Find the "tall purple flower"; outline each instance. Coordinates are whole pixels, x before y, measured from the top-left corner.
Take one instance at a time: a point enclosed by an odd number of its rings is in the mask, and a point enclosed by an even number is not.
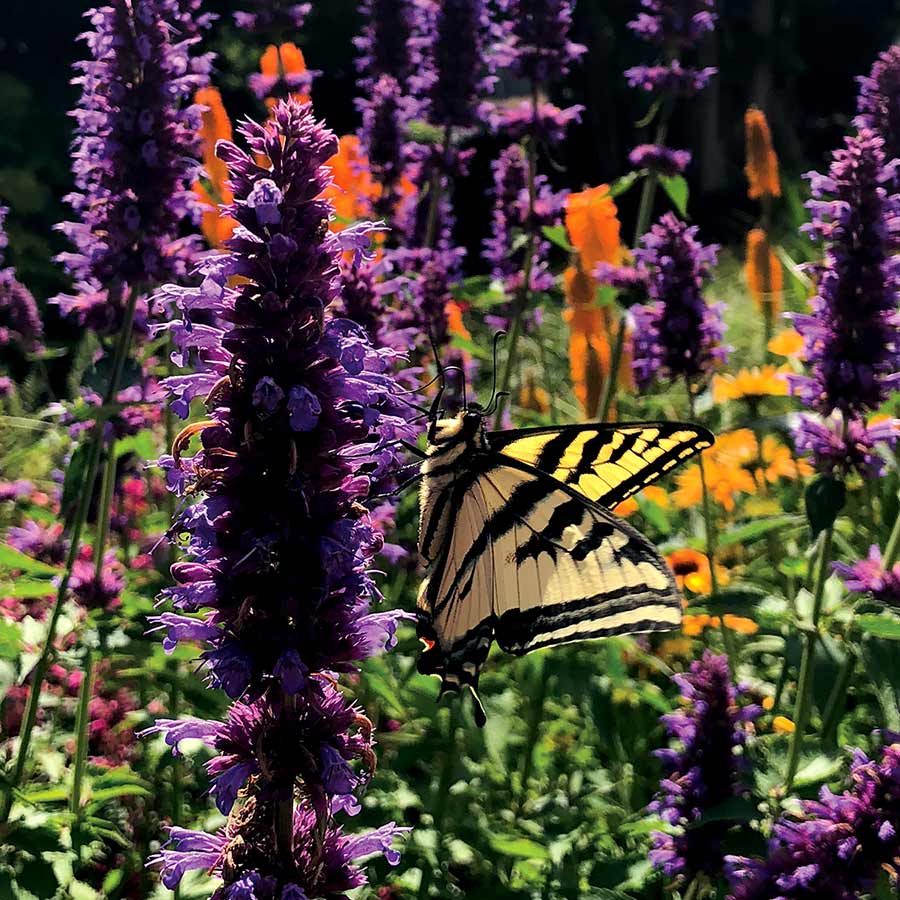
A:
[[[759,706],[739,705],[740,691],[732,686],[727,658],[706,651],[702,659],[692,663],[689,673],[674,678],[688,704],[683,711],[662,717],[669,734],[678,743],[680,748],[657,751],[665,771],[658,795],[649,808],[669,824],[684,829],[678,833],[656,833],[650,859],[654,866],[666,874],[687,880],[699,873],[713,874],[721,871],[723,863],[722,841],[723,822],[697,826],[704,813],[742,794],[740,756],[752,729],[751,722],[763,712]]]
[[[429,36],[428,47],[421,70],[412,79],[413,91],[423,99],[424,113],[431,124],[444,128],[470,127],[481,122],[481,102],[491,93],[495,78],[490,74],[486,49],[492,33],[491,21],[485,0],[430,0],[420,5],[420,30]]]
[[[900,46],[894,45],[880,55],[873,66],[870,75],[859,78],[860,88],[858,100],[858,117],[856,121],[857,126],[862,129],[871,129],[883,139],[885,157],[889,160],[900,158]]]
[[[174,490],[201,494],[203,499],[181,512],[174,531],[185,536],[188,559],[172,567],[176,585],[164,594],[176,610],[154,619],[169,649],[181,640],[205,642],[202,658],[212,683],[240,702],[222,727],[191,723],[222,755],[210,764],[220,808],[232,810],[225,835],[181,838],[159,856],[166,884],[176,883],[193,858],[186,848],[209,847],[224,884],[214,897],[239,897],[247,880],[257,883],[257,897],[315,897],[361,884],[359,870],[351,866],[356,838],[344,838],[331,819],[333,811],[354,809],[353,793],[372,769],[370,724],[334,684],[334,674],[353,671],[357,662],[392,646],[403,612],[371,612],[375,592],[368,566],[384,540],[372,526],[362,500],[394,464],[391,442],[413,434],[394,395],[393,351],[373,348],[363,327],[332,313],[341,288],[339,260],[346,250],[360,254],[370,243],[368,224],[330,233],[331,205],[320,196],[331,180],[326,161],[337,151],[337,140],[305,107],[292,100],[279,103],[266,124],[247,123],[239,130],[250,151],[222,141],[217,152],[227,165],[236,200],[224,210],[240,223],[224,254],[205,259],[199,266],[203,281],[197,288],[166,288],[164,299],[180,308],[183,318],[167,326],[180,344],[178,360],[198,359],[201,371],[171,380],[169,387],[176,399],[205,394],[209,420],[183,430],[164,466]],[[294,811],[293,847],[272,853],[275,805],[283,811],[297,792],[303,801]],[[188,439],[200,430],[202,443],[195,457],[183,456]],[[159,723],[157,730],[176,736],[181,723]],[[322,881],[333,864],[336,882]],[[256,164],[260,156],[272,160],[270,169]]]
[[[711,245],[704,245],[697,240],[698,229],[681,221],[671,212],[661,218],[642,239],[642,246],[635,251],[636,271],[626,270],[626,282],[645,285],[651,303],[634,307],[633,369],[637,384],[645,388],[656,378],[671,380],[683,378],[690,383],[708,377],[714,367],[727,359],[728,348],[722,345],[724,327],[720,304],[707,304],[701,291],[716,263],[718,247]],[[600,265],[594,275],[603,283],[621,284],[623,280],[615,267]]]
[[[879,407],[900,380],[900,318],[896,312],[900,298],[900,262],[895,254],[900,236],[900,197],[896,171],[900,160],[885,164],[884,141],[872,131],[864,130],[845,140],[845,147],[835,152],[828,176],[810,172],[813,220],[806,230],[825,245],[824,261],[815,268],[818,291],[810,303],[811,314],[794,316],[795,325],[804,338],[808,375],[791,377],[791,388],[808,409],[826,417],[839,412],[842,420],[832,430],[840,432],[843,445],[848,443],[852,422],[858,421],[861,428],[866,415]],[[800,425],[800,440],[810,438],[813,455],[827,460],[823,426],[808,419]]]
[[[362,34],[353,40],[360,54],[356,62],[361,77],[359,85],[364,97],[382,75],[388,75],[395,79],[404,95],[408,93],[409,86],[408,82],[415,69],[421,37],[416,34],[417,13],[415,0],[362,0],[360,10],[365,22]]]
[[[886,874],[892,890],[896,893],[900,884],[900,737],[888,735],[888,743],[873,760],[856,749],[851,770],[849,790],[837,795],[823,787],[819,801],[804,801],[802,817],[782,819],[775,827],[767,858],[763,860],[728,857],[731,900],[797,900],[819,898],[831,900],[854,900],[872,891],[879,878]]]
[[[528,164],[524,148],[519,144],[512,144],[491,164],[494,176],[492,225],[491,234],[484,242],[483,258],[490,265],[492,277],[502,282],[508,294],[513,295],[522,287],[525,248],[522,236],[531,233],[534,240],[534,251],[529,288],[533,291],[547,291],[555,284],[548,260],[550,245],[543,236],[542,227],[560,224],[566,192],[554,192],[543,175],[536,176],[536,196],[533,216],[530,207],[528,184]]]
[[[247,11],[234,12],[235,23],[242,29],[263,32],[292,32],[301,29],[312,8],[312,3],[297,3],[290,0],[252,0],[247,5],[252,8]]]
[[[58,226],[77,248],[58,257],[75,280],[76,294],[56,297],[64,312],[76,311],[79,321],[105,332],[116,332],[124,306],[123,293],[184,276],[193,258],[196,241],[179,237],[179,224],[196,210],[190,186],[196,177],[198,116],[189,99],[205,83],[207,66],[193,62],[189,56],[198,36],[177,33],[184,13],[180,0],[113,0],[86,13],[93,30],[84,34],[91,58],[76,65],[79,74],[73,82],[81,87],[80,106],[72,113],[76,121],[73,161],[76,190],[67,198],[79,219]]]
[[[503,18],[502,39],[497,48],[498,62],[516,76],[526,78],[538,87],[564,78],[568,73],[571,64],[586,52],[587,48],[570,40],[569,35],[572,25],[572,11],[574,4],[569,0],[498,0],[498,6]]]
[[[670,101],[663,110],[662,115],[669,116],[672,99],[692,96],[705,89],[718,70],[713,67],[698,68],[684,64],[683,55],[697,44],[705,35],[714,30],[717,19],[715,0],[640,0],[641,11],[628,26],[639,38],[663,50],[663,57],[651,64],[634,66],[624,73],[630,87],[657,95],[657,100]],[[683,153],[687,151],[669,151],[661,145],[653,156],[658,159],[667,154]],[[652,149],[646,145],[637,147],[632,155],[644,156]],[[643,167],[640,160],[631,162],[637,168]],[[668,156],[667,163],[674,161],[674,156]],[[661,174],[673,174],[664,170]]]
[[[42,350],[43,327],[35,301],[31,293],[18,279],[14,267],[3,267],[5,250],[8,245],[8,240],[4,227],[8,208],[0,205],[0,348],[12,346],[24,352],[34,352]]]

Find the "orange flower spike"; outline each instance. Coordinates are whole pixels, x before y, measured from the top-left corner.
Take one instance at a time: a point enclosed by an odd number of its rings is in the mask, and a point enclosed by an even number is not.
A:
[[[218,140],[232,141],[233,135],[232,124],[225,108],[219,90],[213,87],[207,87],[197,91],[194,98],[195,105],[205,107],[201,115],[201,124],[200,133],[203,163],[209,179],[216,193],[226,202],[230,202],[233,196],[227,186],[227,168],[224,162],[217,157],[215,151]]]
[[[756,227],[748,233],[745,273],[749,289],[759,309],[774,318],[781,312],[784,283],[783,269],[780,261],[772,249],[765,231]]]
[[[370,173],[368,159],[362,151],[359,139],[354,135],[345,135],[340,138],[338,152],[327,161],[332,171],[333,182],[323,193],[323,197],[331,200],[334,206],[335,218],[330,226],[332,231],[342,231],[349,223],[370,217],[372,213],[371,202],[378,196],[379,190]]]
[[[537,384],[533,372],[528,372],[521,387],[519,397],[519,404],[523,409],[527,409],[545,415],[550,412],[550,400],[548,392],[542,387]]]
[[[778,158],[774,149],[770,129],[764,112],[756,108],[749,108],[745,115],[746,161],[745,171],[749,182],[748,195],[750,199],[760,199],[764,197],[781,197],[781,191]]]
[[[565,221],[570,241],[579,253],[584,271],[590,276],[599,261],[616,265],[622,261],[622,250],[619,223],[616,204],[610,196],[608,185],[601,186],[570,194],[566,200]]]
[[[596,284],[580,267],[569,267],[564,273],[564,288],[568,303],[564,316],[570,331],[569,349],[570,373],[575,394],[586,418],[594,418],[597,412],[605,379],[611,364],[611,352],[609,339],[610,327],[608,310],[595,306],[593,301]]]

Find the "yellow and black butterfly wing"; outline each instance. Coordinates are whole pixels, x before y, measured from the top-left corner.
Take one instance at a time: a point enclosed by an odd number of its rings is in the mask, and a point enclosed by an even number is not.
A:
[[[670,571],[653,545],[632,527],[560,482],[521,463],[492,456],[481,472],[467,472],[455,480],[448,503],[452,518],[446,529],[446,540],[420,590],[418,605],[421,615],[420,634],[430,645],[420,659],[420,671],[440,675],[446,689],[477,685],[479,669],[486,658],[493,637],[505,651],[519,655],[543,647],[611,635],[674,629],[681,621],[681,599]]]
[[[594,424],[513,430],[489,433],[488,441],[492,450],[545,473],[569,486],[603,507],[613,508],[695,454],[713,445],[714,437],[709,431],[696,425],[658,422],[659,423]]]

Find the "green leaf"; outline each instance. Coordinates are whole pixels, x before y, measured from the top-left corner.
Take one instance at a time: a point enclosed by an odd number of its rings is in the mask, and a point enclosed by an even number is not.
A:
[[[61,498],[61,515],[67,523],[73,513],[79,497],[84,488],[84,483],[86,479],[89,457],[91,453],[90,440],[84,440],[77,445],[66,469]]]
[[[843,766],[843,761],[841,757],[831,757],[824,754],[819,754],[811,759],[802,766],[797,773],[794,782],[795,788],[819,784],[835,777],[841,770]]]
[[[626,193],[642,176],[641,172],[633,171],[624,175],[612,182],[609,189],[609,196],[615,198]]]
[[[807,486],[805,497],[806,513],[814,539],[823,530],[832,526],[844,506],[846,498],[846,489],[843,482],[830,476],[820,475]]]
[[[416,143],[432,145],[440,144],[443,140],[443,130],[424,121],[420,120],[414,120],[408,124],[408,134],[410,139]]]
[[[881,615],[870,614],[858,616],[854,621],[856,627],[870,635],[891,640],[900,640],[900,619],[889,614]]]
[[[52,595],[56,589],[51,581],[31,579],[18,579],[12,582],[0,582],[0,592],[1,596],[23,599],[32,599],[46,597]]]
[[[722,547],[740,545],[747,543],[771,533],[788,527],[801,525],[803,521],[802,516],[782,515],[757,520],[744,525],[729,529],[720,535],[718,543]]]
[[[458,335],[454,335],[451,342],[451,346],[469,353],[476,358],[488,361],[492,358],[490,352],[478,346],[471,340],[462,337]]]
[[[62,569],[55,567],[34,559],[7,544],[0,544],[0,568],[35,574],[43,574],[51,577],[62,573]]]
[[[680,175],[673,176],[660,176],[660,183],[666,193],[680,215],[684,218],[687,216],[687,208],[689,197],[689,188],[686,179]]]
[[[491,847],[501,855],[525,859],[550,860],[549,850],[542,845],[530,839],[523,837],[496,835],[491,838]]]
[[[568,239],[567,231],[564,225],[558,225],[554,226],[544,226],[542,229],[543,235],[553,244],[568,252],[575,252],[575,248],[571,244]]]
[[[149,460],[157,457],[158,453],[152,432],[147,429],[135,435],[124,438],[116,442],[115,449],[117,459],[118,459],[132,452],[142,460]]]

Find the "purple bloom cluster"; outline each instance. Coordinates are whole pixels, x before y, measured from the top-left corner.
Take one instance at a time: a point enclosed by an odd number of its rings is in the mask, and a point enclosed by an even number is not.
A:
[[[0,347],[14,346],[25,352],[36,352],[42,350],[43,327],[35,301],[31,293],[18,279],[14,267],[3,267],[4,259],[4,251],[8,245],[8,238],[4,228],[5,219],[9,209],[0,205]]]
[[[775,827],[767,859],[759,860],[737,857],[727,858],[732,900],[796,900],[818,898],[833,900],[854,900],[870,893],[882,873],[888,873],[893,892],[900,887],[897,874],[900,867],[900,737],[888,736],[888,743],[874,760],[855,750],[848,791],[837,795],[823,787],[819,801],[804,801],[802,819],[782,819]]]
[[[679,743],[679,748],[656,751],[666,774],[660,784],[660,792],[648,808],[670,825],[684,829],[676,834],[656,832],[650,858],[653,865],[669,876],[680,876],[687,879],[698,873],[716,873],[722,870],[723,858],[721,839],[724,828],[722,822],[697,826],[704,813],[742,794],[740,754],[752,732],[752,723],[762,712],[761,706],[739,704],[741,691],[732,686],[727,658],[706,651],[701,659],[692,663],[689,673],[674,678],[689,706],[683,711],[662,717],[669,735]]]
[[[871,545],[867,558],[850,565],[838,562],[833,563],[832,567],[844,583],[849,591],[868,596],[880,603],[900,610],[900,563],[895,563],[890,569],[886,569],[879,546]]]
[[[172,890],[189,870],[205,870],[222,877],[226,884],[214,892],[212,900],[312,900],[319,897],[342,898],[346,893],[366,883],[365,872],[353,861],[380,852],[392,866],[399,862],[399,854],[391,845],[403,831],[392,823],[365,834],[349,836],[331,821],[318,833],[317,813],[308,804],[302,803],[294,809],[293,820],[292,881],[288,882],[269,873],[277,851],[271,837],[252,843],[245,842],[244,833],[266,834],[266,823],[271,822],[274,812],[272,803],[256,797],[249,797],[242,808],[240,816],[232,818],[221,833],[211,834],[180,828],[171,828],[169,844],[153,859],[161,868],[163,883]],[[308,837],[315,832],[319,839],[314,843]]]
[[[569,125],[575,122],[580,122],[584,106],[576,105],[562,109],[549,102],[539,101],[536,105],[527,99],[515,104],[493,109],[490,114],[489,123],[492,130],[513,142],[520,142],[530,137],[542,144],[550,145],[559,143],[565,138]]]
[[[875,63],[869,75],[860,78],[857,126],[862,129],[871,129],[883,139],[885,157],[889,160],[900,158],[900,46],[895,45],[881,54]]]
[[[296,3],[289,0],[252,0],[252,10],[235,12],[234,19],[239,28],[262,32],[287,32],[299,30],[313,7],[311,3]]]
[[[630,68],[624,73],[630,87],[648,92],[664,94],[675,97],[691,97],[705,89],[718,70],[713,67],[697,68],[684,66],[676,59],[670,63],[654,65],[641,65]]]
[[[362,0],[360,10],[365,22],[362,34],[353,40],[360,53],[356,63],[360,76],[359,85],[362,95],[366,96],[381,75],[388,75],[395,79],[404,95],[409,93],[409,81],[420,59],[419,49],[423,41],[417,30],[419,16],[415,0]]]
[[[431,124],[445,128],[474,126],[480,121],[481,101],[492,92],[495,78],[490,74],[486,49],[492,33],[492,25],[485,0],[432,0],[419,6],[419,32],[429,36],[423,67],[411,80],[414,93],[422,98],[425,115]]]
[[[662,145],[650,144],[639,145],[629,154],[629,162],[633,169],[646,169],[667,177],[682,175],[690,164],[692,157],[691,152],[684,150],[673,150]]]
[[[504,19],[500,27],[501,38],[496,49],[498,63],[516,76],[528,79],[535,85],[544,85],[567,76],[571,63],[585,53],[587,48],[570,40],[569,35],[572,25],[572,1],[568,0],[498,0],[498,7]]]
[[[629,28],[644,40],[667,48],[691,48],[706,34],[714,30],[718,16],[715,10],[715,0],[641,0],[643,11],[639,13],[636,19],[629,23]]]
[[[886,469],[886,461],[879,451],[880,447],[893,451],[900,437],[897,420],[884,420],[870,425],[861,419],[837,420],[833,418],[822,421],[802,415],[794,431],[794,439],[798,450],[810,456],[817,471],[837,476],[854,470],[867,478],[877,478],[882,476]]]
[[[535,248],[529,288],[533,291],[546,291],[553,287],[554,279],[549,267],[550,244],[543,236],[542,227],[560,224],[567,191],[554,192],[543,175],[537,175],[535,181],[536,194],[533,216],[531,212],[528,185],[528,162],[524,148],[519,144],[512,144],[491,164],[494,176],[492,225],[491,234],[484,242],[483,257],[490,267],[492,277],[502,282],[508,294],[514,294],[522,287],[525,246],[523,235],[532,234]]]
[[[224,210],[240,223],[224,254],[206,258],[198,267],[203,282],[195,288],[167,287],[163,299],[181,309],[182,319],[168,325],[180,348],[175,361],[196,360],[200,371],[171,379],[167,385],[183,412],[193,396],[204,396],[209,420],[185,428],[163,463],[171,488],[203,497],[180,514],[173,532],[185,536],[189,559],[172,566],[176,585],[164,594],[176,609],[153,619],[170,650],[180,640],[205,642],[202,658],[213,684],[239,702],[224,725],[162,722],[155,727],[176,744],[182,728],[198,730],[222,755],[210,764],[220,808],[231,811],[225,834],[211,837],[173,831],[173,847],[159,854],[166,884],[173,885],[194,862],[196,846],[215,848],[205,863],[224,878],[215,900],[243,897],[244,881],[256,883],[257,898],[332,896],[360,883],[361,873],[352,864],[360,838],[345,838],[331,820],[332,812],[355,808],[351,793],[367,778],[350,765],[358,760],[371,769],[371,726],[335,686],[334,673],[354,671],[356,662],[391,647],[403,612],[370,612],[376,592],[367,569],[383,542],[362,505],[373,485],[394,467],[393,441],[413,434],[394,395],[394,351],[372,348],[364,328],[331,312],[341,290],[339,260],[347,250],[360,254],[371,242],[368,224],[330,232],[331,205],[320,196],[331,180],[326,161],[337,151],[337,139],[303,106],[291,100],[277,104],[265,125],[248,122],[240,130],[250,152],[221,141],[217,153],[227,165],[236,200]],[[292,861],[272,851],[273,804],[290,802],[296,786],[303,801],[295,810]],[[201,449],[191,459],[182,455],[189,438],[200,432]],[[386,847],[398,829],[385,828]]]
[[[809,376],[791,379],[793,389],[809,407],[825,416],[836,410],[853,417],[878,408],[900,378],[900,319],[896,313],[900,297],[900,261],[893,255],[900,240],[900,202],[896,169],[900,162],[885,164],[882,139],[870,131],[861,131],[858,136],[845,138],[845,147],[835,152],[828,176],[810,172],[812,222],[805,230],[825,244],[825,259],[817,271],[817,293],[811,302],[811,315],[794,316],[796,327],[804,337]]]
[[[642,239],[642,246],[635,251],[636,270],[622,270],[602,264],[594,274],[602,282],[622,286],[645,285],[651,304],[634,308],[633,366],[636,383],[645,388],[657,377],[673,380],[681,377],[689,382],[708,376],[715,365],[726,361],[728,348],[722,345],[724,330],[720,305],[705,303],[702,288],[716,262],[718,247],[702,244],[697,239],[698,229],[680,221],[674,214],[668,213],[661,218]]]
[[[80,106],[74,111],[76,135],[72,154],[76,191],[67,198],[79,219],[59,226],[77,249],[59,257],[75,280],[76,296],[62,294],[56,298],[64,312],[76,311],[79,321],[111,333],[118,328],[124,307],[121,287],[151,286],[184,276],[195,252],[195,240],[178,238],[179,224],[197,209],[190,186],[197,174],[198,116],[189,99],[206,82],[209,57],[190,58],[199,36],[180,34],[185,12],[178,0],[113,1],[86,13],[93,29],[82,36],[90,50],[90,59],[76,65],[80,73],[73,82],[81,87]]]
[[[867,428],[863,418],[880,406],[900,380],[900,320],[897,309],[900,298],[900,263],[895,255],[900,233],[900,198],[896,170],[900,162],[885,163],[882,138],[867,129],[845,140],[845,147],[835,152],[828,176],[810,173],[813,220],[806,230],[825,244],[824,262],[815,267],[818,292],[810,302],[811,314],[794,316],[796,327],[804,338],[808,375],[791,377],[791,390],[813,411],[826,418],[839,411],[841,420],[824,424],[804,416],[797,430],[797,444],[811,452],[822,469],[845,472],[852,468],[875,474],[883,468],[873,446],[880,439],[893,446],[898,437],[892,422]]]

